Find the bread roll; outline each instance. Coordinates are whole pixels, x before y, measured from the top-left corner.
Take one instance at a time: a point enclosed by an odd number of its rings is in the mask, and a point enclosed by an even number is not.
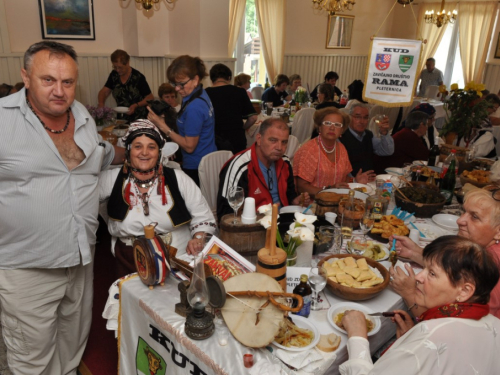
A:
[[[331,333],[327,335],[321,335],[320,340],[316,346],[319,350],[326,352],[332,352],[336,350],[339,346],[341,341],[341,337],[333,333]]]

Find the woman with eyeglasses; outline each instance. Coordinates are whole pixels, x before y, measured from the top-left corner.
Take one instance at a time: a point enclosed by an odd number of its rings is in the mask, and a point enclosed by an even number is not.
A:
[[[294,157],[293,169],[297,187],[299,192],[308,192],[311,197],[325,189],[333,187],[348,187],[347,183],[348,177],[352,170],[347,151],[343,144],[338,140],[342,134],[348,127],[350,119],[348,115],[338,110],[337,108],[330,107],[316,111],[313,118],[315,127],[318,132],[318,137],[312,139],[299,148]],[[368,182],[368,172],[363,173],[359,172],[355,177],[355,181],[364,184]]]
[[[104,86],[98,93],[98,108],[104,107],[107,98],[111,93],[118,106],[130,108],[126,114],[126,120],[133,120],[147,117],[147,112],[146,108],[148,100],[153,100],[154,97],[144,75],[130,66],[130,57],[126,51],[118,49],[111,54],[111,61],[113,68]]]
[[[217,150],[215,143],[215,135],[214,131],[215,123],[213,106],[201,82],[204,77],[208,76],[204,62],[200,58],[184,55],[176,58],[167,69],[167,77],[172,85],[182,97],[182,105],[177,117],[178,134],[163,119],[158,116],[148,107],[149,112],[148,119],[156,125],[166,136],[179,145],[182,151],[183,159],[182,170],[193,179],[198,186],[200,185],[198,174],[198,167],[202,157]]]
[[[459,228],[458,236],[466,238],[482,246],[494,257],[495,261],[500,269],[500,190],[498,185],[491,185],[481,189],[475,189],[468,192],[465,196],[463,208],[465,211],[457,221]],[[415,280],[415,275],[411,267],[407,264],[408,275],[399,267],[390,271],[393,278],[391,284],[396,292],[402,296],[408,306],[414,306],[416,293]],[[389,240],[396,239],[396,251],[399,256],[409,259],[418,264],[423,265],[422,255],[424,250],[407,237],[399,236],[393,236]],[[500,318],[500,283],[494,287],[488,304],[492,315]],[[416,317],[422,313],[421,307],[417,305],[410,310]]]

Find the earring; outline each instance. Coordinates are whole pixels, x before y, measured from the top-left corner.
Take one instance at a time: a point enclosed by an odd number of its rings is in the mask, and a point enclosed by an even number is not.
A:
[[[458,296],[456,299],[456,302],[460,302],[460,298]]]
[[[500,240],[497,239],[495,242],[495,244],[499,244],[500,242]]]

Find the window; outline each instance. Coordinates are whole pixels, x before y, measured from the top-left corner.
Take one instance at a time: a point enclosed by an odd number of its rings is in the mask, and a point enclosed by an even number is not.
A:
[[[436,61],[436,67],[443,72],[444,78],[444,83],[447,87],[456,82],[461,89],[465,86],[461,59],[460,54],[458,24],[458,20],[455,24],[447,24],[447,28],[434,57]]]
[[[252,83],[259,83],[264,85],[266,76],[266,72],[265,65],[261,49],[261,45],[258,27],[258,23],[254,0],[247,0],[244,19],[241,28],[239,32],[239,36],[233,56],[237,59],[235,75],[241,72],[248,74],[252,77]]]

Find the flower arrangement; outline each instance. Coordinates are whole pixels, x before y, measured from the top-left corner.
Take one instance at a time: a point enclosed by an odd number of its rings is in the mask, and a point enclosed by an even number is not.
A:
[[[482,92],[485,88],[484,84],[476,84],[473,80],[465,85],[464,89],[459,89],[457,84],[450,85],[450,97],[444,101],[444,107],[447,112],[447,120],[440,133],[441,136],[451,133],[455,133],[460,137],[469,136],[473,128],[478,128],[483,120],[488,116],[487,109],[490,103],[480,100],[482,96]]]
[[[103,107],[99,108],[95,106],[90,105],[86,105],[86,107],[93,119],[94,119],[97,126],[101,126],[104,125],[105,121],[111,121],[115,112],[111,108],[107,107]]]
[[[294,99],[296,103],[304,103],[308,102],[308,97],[306,89],[303,87],[299,86],[295,92]]]
[[[315,215],[306,215],[296,211],[295,216],[295,222],[291,224],[289,229],[287,232],[289,239],[287,246],[285,246],[279,230],[277,230],[277,237],[276,237],[278,246],[286,252],[289,259],[295,256],[297,248],[305,241],[314,241],[314,227],[313,223],[318,219]],[[272,208],[271,204],[259,207],[258,212],[266,215],[258,222],[267,229],[271,226],[272,218],[271,216]]]

